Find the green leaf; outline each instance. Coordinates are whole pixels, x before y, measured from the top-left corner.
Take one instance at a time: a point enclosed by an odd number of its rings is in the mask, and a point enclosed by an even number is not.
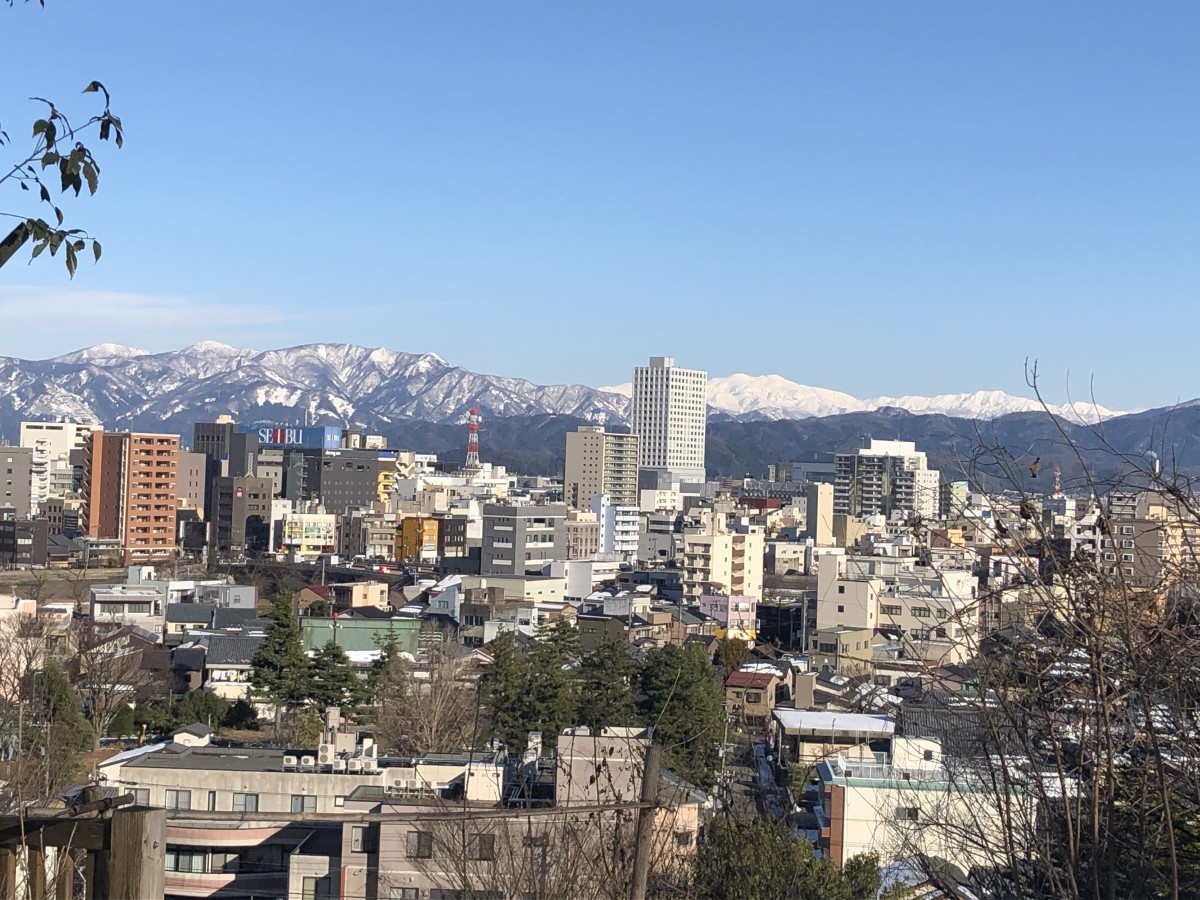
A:
[[[73,250],[77,252],[81,251],[86,247],[86,243],[83,239],[79,239],[74,241],[72,245]]]
[[[36,246],[33,251],[31,258],[35,259],[48,245],[49,241],[48,240],[44,240]]]
[[[90,194],[95,194],[98,186],[98,175],[95,166],[90,163],[85,163],[83,167],[83,175],[87,182]]]
[[[59,162],[60,158],[58,154],[53,152],[46,152],[41,159],[41,166],[44,168]]]
[[[123,139],[122,134],[119,129],[116,134],[115,141],[116,146],[120,149],[123,145]]]
[[[57,223],[60,227],[63,223],[64,216],[60,208],[54,206],[54,210],[57,218]]]
[[[97,81],[92,81],[83,90],[84,93],[104,91],[103,85]]]
[[[102,250],[100,242],[94,239],[92,243],[93,247],[94,259],[98,262],[101,256]]]
[[[32,136],[35,137],[45,132],[49,126],[49,122],[44,119],[39,119],[34,123]]]
[[[65,261],[69,276],[73,279],[77,266],[77,262],[76,253],[74,247],[69,244],[66,247]]]
[[[48,203],[52,203],[51,199],[50,194],[47,188],[44,184],[39,184],[40,190],[40,196],[41,200]]]
[[[106,118],[100,122],[99,136],[101,140],[109,140],[110,123]]]

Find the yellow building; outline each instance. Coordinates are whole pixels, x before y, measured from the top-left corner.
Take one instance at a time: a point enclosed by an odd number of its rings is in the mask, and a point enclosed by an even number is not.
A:
[[[436,562],[439,531],[439,520],[431,517],[414,516],[402,519],[396,530],[395,560],[410,560],[418,562]]]

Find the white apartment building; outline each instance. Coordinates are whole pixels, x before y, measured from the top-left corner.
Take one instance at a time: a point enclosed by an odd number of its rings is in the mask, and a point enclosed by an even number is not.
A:
[[[65,497],[71,492],[75,469],[70,460],[72,451],[82,451],[91,433],[97,426],[66,422],[39,422],[34,421],[20,423],[19,446],[33,450],[31,478],[31,504],[35,512],[41,511],[44,504],[51,497]]]
[[[617,504],[608,494],[600,494],[592,501],[592,510],[598,524],[599,538],[599,552],[606,555],[611,554],[626,562],[635,561],[638,555],[640,531],[640,515],[637,507]]]
[[[705,594],[743,595],[757,599],[762,598],[765,542],[763,528],[756,526],[740,526],[735,530],[727,526],[722,516],[713,516],[706,525],[685,528],[682,536],[684,567],[684,592],[689,602],[696,603]]]
[[[631,429],[640,439],[639,468],[657,473],[660,483],[681,481],[702,483],[705,479],[705,445],[707,372],[676,367],[671,357],[651,357],[648,365],[634,368]]]
[[[940,472],[928,468],[926,453],[917,450],[914,442],[872,440],[870,446],[851,453],[840,453],[835,455],[835,471],[833,513],[863,517],[877,515],[890,516],[895,510],[903,510],[925,518],[938,517],[940,504]]]
[[[637,478],[639,459],[637,434],[607,433],[602,426],[580,426],[577,430],[566,434],[564,498],[568,505],[579,510],[590,510],[595,497],[606,493],[615,505],[628,507],[638,505],[638,489]]]

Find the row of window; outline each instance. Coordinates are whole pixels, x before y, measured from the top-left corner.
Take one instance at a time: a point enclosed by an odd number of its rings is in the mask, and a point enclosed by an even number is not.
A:
[[[183,789],[167,789],[165,793],[165,808],[169,810],[192,810],[192,791]],[[233,792],[230,810],[237,812],[259,812],[259,795],[255,793]],[[316,797],[311,795],[291,795],[290,810],[294,813],[310,813],[316,811]],[[136,805],[146,806],[150,804],[150,789],[140,788],[133,791]],[[210,811],[216,809],[216,792],[211,790],[208,794],[208,807]]]

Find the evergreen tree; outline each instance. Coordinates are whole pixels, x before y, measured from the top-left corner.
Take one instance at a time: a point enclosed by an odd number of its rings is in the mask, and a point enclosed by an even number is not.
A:
[[[606,726],[619,727],[635,726],[643,723],[642,714],[638,707],[634,691],[637,675],[637,667],[629,652],[629,645],[624,640],[608,639],[594,651],[581,659],[578,670],[579,691],[577,702],[576,724],[586,725],[595,731]]]
[[[683,777],[701,786],[710,786],[715,780],[714,771],[718,756],[718,746],[723,737],[723,696],[707,656],[699,644],[684,648],[669,644],[648,654],[639,679],[639,687],[644,696],[641,705],[645,723],[654,728],[653,741],[664,748],[664,764]]]
[[[345,651],[334,641],[330,640],[317,652],[308,669],[308,699],[319,711],[336,706],[348,712],[365,704],[369,698],[369,685],[354,673]]]
[[[706,828],[704,842],[695,855],[692,866],[691,895],[722,900],[769,900],[786,897],[795,900],[862,900],[876,897],[880,884],[878,860],[873,854],[850,858],[841,872],[830,858],[817,858],[811,842],[781,825],[756,818],[719,817]]]
[[[171,725],[176,728],[200,722],[216,730],[228,712],[230,704],[223,698],[202,689],[197,689],[186,693],[171,711]]]
[[[525,685],[526,664],[523,653],[512,633],[503,631],[493,641],[491,645],[493,660],[484,677],[483,689],[485,705],[488,711],[490,736],[506,745],[510,752],[519,753],[526,746],[527,734],[523,729],[522,696]]]
[[[6,787],[27,799],[37,798],[48,799],[68,784],[82,770],[82,756],[94,747],[94,730],[84,715],[82,701],[71,685],[67,673],[52,661],[40,671],[33,674],[22,691],[21,704],[24,709],[24,716],[18,736],[20,750],[6,774],[11,783]]]
[[[305,702],[308,685],[308,661],[304,653],[299,629],[293,607],[292,597],[284,592],[274,596],[268,616],[270,623],[252,661],[252,687],[257,698],[276,705],[276,726],[284,709],[297,706]]]
[[[576,711],[575,690],[576,682],[574,672],[567,669],[572,661],[568,655],[568,643],[558,640],[558,635],[552,634],[545,639],[536,641],[524,654],[523,691],[518,703],[521,730],[527,742],[529,731],[541,732],[544,747],[556,746],[558,733],[561,728],[573,725]]]

